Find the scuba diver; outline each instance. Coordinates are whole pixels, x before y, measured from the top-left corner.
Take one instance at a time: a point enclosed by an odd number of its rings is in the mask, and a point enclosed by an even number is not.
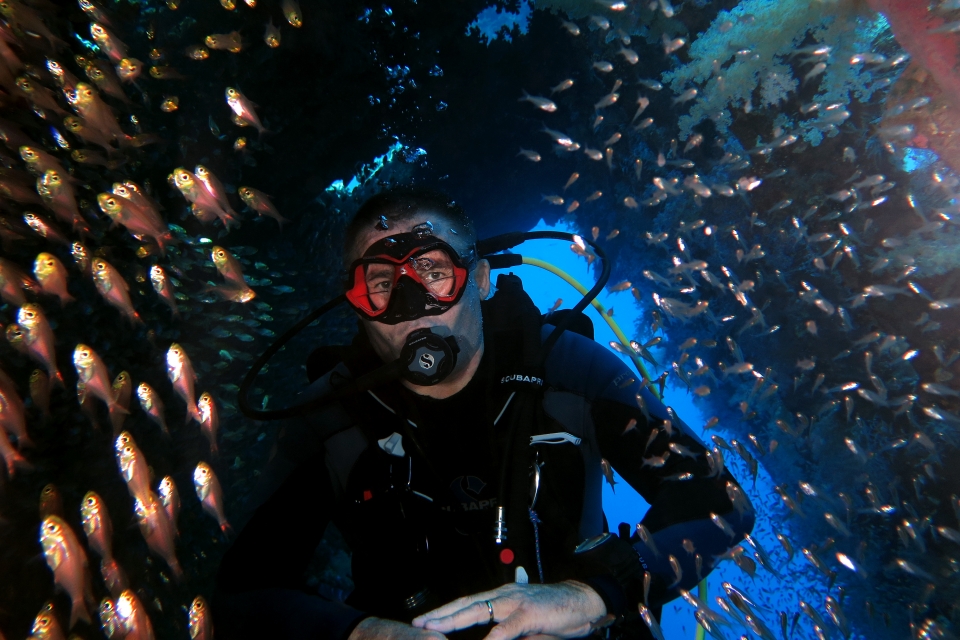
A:
[[[263,479],[270,492],[228,550],[219,569],[213,607],[218,638],[311,638],[336,640],[461,638],[582,637],[598,632],[613,638],[663,638],[657,622],[662,605],[698,584],[753,529],[754,511],[717,451],[709,451],[656,395],[652,385],[594,339],[591,321],[581,312],[610,276],[606,259],[602,279],[574,308],[542,316],[513,273],[500,274],[491,297],[491,271],[521,264],[521,255],[503,252],[529,239],[573,237],[559,232],[512,233],[477,243],[473,225],[460,206],[437,192],[402,187],[377,194],[362,205],[345,231],[345,293],[306,318],[262,356],[241,386],[240,405],[246,415],[263,419],[286,418]],[[245,395],[258,371],[291,335],[343,301],[357,313],[359,331],[350,346],[321,348],[308,357],[310,383],[299,406],[283,410],[253,410]],[[307,588],[305,573],[330,521],[336,525],[352,553],[353,590],[343,603]],[[617,533],[609,533],[601,502],[603,476],[613,479],[611,467],[651,505],[640,524],[620,523]]]

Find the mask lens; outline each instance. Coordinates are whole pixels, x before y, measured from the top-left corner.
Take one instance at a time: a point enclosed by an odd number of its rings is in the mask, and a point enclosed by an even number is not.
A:
[[[377,263],[365,265],[364,272],[367,296],[372,310],[384,309],[388,305],[395,278],[395,266]]]
[[[410,267],[413,268],[425,288],[432,294],[439,297],[447,297],[454,293],[455,282],[454,265],[449,255],[444,250],[433,250],[413,257],[409,261]]]
[[[390,324],[443,313],[459,301],[468,279],[469,268],[449,246],[440,241],[424,243],[417,237],[415,243],[399,234],[388,244],[384,241],[369,248],[363,257],[354,262],[345,297],[357,311],[369,318]]]

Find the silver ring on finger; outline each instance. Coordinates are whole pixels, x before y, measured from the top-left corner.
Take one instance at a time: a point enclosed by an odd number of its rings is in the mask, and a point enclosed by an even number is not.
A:
[[[489,619],[487,624],[488,626],[493,624],[495,620],[493,607],[491,601],[487,600],[485,601],[489,614]]]

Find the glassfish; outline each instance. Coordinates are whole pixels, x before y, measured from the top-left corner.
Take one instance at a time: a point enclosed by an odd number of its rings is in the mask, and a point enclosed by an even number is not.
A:
[[[207,604],[205,600],[202,596],[197,596],[193,601],[188,612],[188,628],[190,636],[192,640],[213,640],[214,634],[212,617],[208,610]]]
[[[115,607],[117,616],[124,634],[125,640],[154,640],[154,633],[151,622],[142,604],[133,591],[127,589],[122,592],[118,598]]]
[[[37,181],[36,189],[44,203],[59,218],[64,222],[71,225],[74,230],[84,235],[88,235],[90,230],[86,223],[80,215],[73,186],[63,177],[67,175],[54,169],[48,169]]]
[[[90,394],[106,403],[110,412],[119,411],[126,412],[116,401],[108,374],[107,368],[98,354],[91,348],[83,344],[78,344],[74,351],[73,359],[79,381],[83,386],[82,397],[77,398],[82,404],[89,393]]]
[[[171,476],[165,476],[160,482],[158,486],[158,495],[171,523],[176,531],[178,518],[181,505],[179,493],[175,483]]]
[[[145,209],[137,205],[130,199],[115,193],[102,193],[97,196],[98,204],[103,212],[117,225],[123,225],[133,236],[143,236],[151,239],[157,243],[162,253],[166,253],[166,244],[170,243],[173,239],[169,229],[159,216],[149,209]],[[124,186],[115,186],[115,191],[127,192]]]
[[[63,121],[65,129],[82,141],[100,146],[105,149],[108,153],[112,153],[117,150],[111,144],[111,139],[104,135],[99,131],[85,125],[81,118],[74,116],[66,116]]]
[[[244,96],[239,90],[229,86],[225,91],[225,95],[227,104],[233,112],[234,116],[241,122],[257,129],[260,135],[266,131],[254,109],[256,105]]]
[[[160,427],[164,435],[169,436],[170,434],[165,420],[164,405],[160,396],[151,386],[144,382],[141,382],[137,389],[137,395],[140,405],[143,410],[150,418],[154,422]]]
[[[232,533],[232,528],[225,516],[223,502],[222,490],[218,479],[210,466],[202,461],[197,464],[193,474],[194,485],[196,493],[202,504],[204,511],[216,519],[222,531],[226,534]]]
[[[31,630],[31,638],[35,638],[43,640],[56,640],[66,637],[58,620],[52,601],[48,601],[42,608],[34,620]]]
[[[208,222],[213,219],[208,214],[212,214],[222,220],[225,226],[229,226],[234,220],[219,204],[216,199],[199,180],[197,176],[181,167],[174,170],[173,175],[173,182],[187,200],[203,213],[197,214],[201,221]]]
[[[295,0],[281,0],[281,9],[285,17],[290,25],[296,28],[301,28],[303,23],[302,14],[299,3]]]
[[[38,255],[34,263],[34,272],[42,292],[48,295],[54,295],[59,298],[62,306],[69,302],[73,302],[76,299],[67,292],[67,273],[63,264],[52,254],[44,252]]]
[[[117,74],[121,81],[126,82],[133,82],[139,78],[143,71],[144,65],[140,60],[133,58],[124,58],[117,63],[116,68]]]
[[[265,27],[264,41],[270,48],[278,48],[281,43],[281,34],[278,28],[273,24],[272,17]]]
[[[115,65],[123,59],[127,57],[127,52],[126,45],[109,30],[104,25],[97,22],[91,22],[89,29],[92,38],[97,45]]]
[[[167,277],[165,272],[161,266],[157,265],[153,265],[150,269],[149,276],[153,289],[170,308],[174,317],[179,317],[179,313],[172,285]]]
[[[229,223],[233,223],[239,227],[239,216],[232,208],[222,184],[216,176],[202,165],[196,165],[194,173],[196,178],[227,215],[224,219],[225,225],[229,229]]]
[[[59,386],[63,387],[63,378],[56,365],[55,342],[53,331],[41,307],[33,303],[26,303],[18,310],[17,321],[24,332],[24,344],[27,354],[45,367],[50,380],[55,381]]]
[[[97,289],[100,294],[108,303],[116,308],[134,324],[143,322],[133,306],[129,294],[129,286],[116,269],[105,260],[97,259],[92,262],[92,276]]]
[[[284,222],[289,222],[289,220],[281,215],[268,196],[264,193],[254,188],[244,186],[238,189],[238,193],[244,203],[252,210],[263,216],[268,216],[277,220],[281,230]]]
[[[23,292],[28,289],[39,289],[41,286],[32,279],[16,264],[4,258],[0,257],[0,298],[8,303],[19,307],[25,303],[26,299]]]
[[[55,515],[64,519],[64,516],[62,496],[54,483],[48,483],[41,491],[39,509],[40,518],[43,519],[50,515]]]
[[[127,371],[121,371],[114,379],[112,386],[112,391],[118,405],[129,413],[130,403],[132,396],[132,383],[130,375]],[[122,412],[114,412],[111,416],[111,421],[114,435],[120,433],[122,429],[124,420],[127,414]]]
[[[200,423],[202,432],[209,442],[211,454],[214,456],[218,456],[217,435],[219,424],[218,410],[215,402],[210,393],[204,392],[200,397],[198,401],[198,410],[201,418]]]
[[[72,605],[70,619],[70,628],[80,619],[90,624],[91,620],[87,606],[87,602],[94,603],[88,572],[87,556],[75,534],[66,522],[57,516],[47,516],[40,525],[39,538],[47,565],[54,574],[54,582],[69,595]]]
[[[49,240],[63,244],[70,244],[68,238],[61,233],[58,229],[35,213],[29,211],[24,213],[23,218],[24,222],[35,232],[42,237]]]
[[[239,31],[233,31],[233,32],[221,34],[213,34],[206,36],[204,43],[209,49],[216,50],[224,50],[233,53],[239,53],[242,49],[242,43]]]
[[[30,79],[25,76],[21,76],[15,79],[15,86],[19,93],[41,111],[51,111],[58,114],[65,113],[64,109],[60,107],[51,91],[41,85],[35,83]]]
[[[119,126],[113,113],[109,106],[103,102],[91,85],[82,82],[77,84],[75,90],[67,94],[67,100],[88,125],[98,130],[109,138],[121,141],[126,141],[126,136]]]
[[[178,395],[183,399],[187,406],[187,417],[185,422],[189,422],[191,418],[201,423],[201,417],[196,405],[194,385],[197,378],[188,355],[184,349],[177,343],[173,343],[169,348],[166,355],[166,360],[168,376]]]
[[[145,459],[129,432],[122,432],[115,441],[115,450],[119,468],[122,476],[127,485],[129,493],[136,499],[146,498],[150,492],[149,479],[149,470]]]
[[[175,543],[176,533],[166,511],[157,496],[149,490],[144,497],[135,499],[134,510],[142,534],[150,550],[165,561],[170,569],[178,580],[182,577],[183,572],[175,553]]]
[[[82,499],[80,510],[83,527],[90,549],[94,551],[104,560],[108,561],[112,559],[112,537],[113,533],[112,524],[104,502],[96,492],[88,491]]]

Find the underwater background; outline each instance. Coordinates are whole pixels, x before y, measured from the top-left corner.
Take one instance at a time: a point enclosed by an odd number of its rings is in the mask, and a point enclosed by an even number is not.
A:
[[[230,529],[240,529],[257,499],[258,479],[280,425],[246,420],[237,412],[237,387],[252,361],[286,328],[341,291],[340,248],[344,226],[362,201],[387,185],[416,184],[445,190],[474,217],[481,237],[533,227],[570,229],[602,244],[615,269],[600,303],[637,347],[652,378],[665,374],[665,400],[725,458],[759,511],[754,540],[709,575],[705,603],[719,611],[727,582],[747,594],[766,629],[749,629],[734,610],[722,637],[960,638],[960,415],[960,246],[960,72],[960,4],[955,0],[627,0],[327,2],[203,0],[72,2],[0,1],[0,324],[0,455],[0,633],[15,639],[71,626],[70,577],[49,568],[58,548],[87,555],[99,609],[72,628],[81,638],[120,637],[147,616],[158,638],[186,638],[196,596],[208,596]],[[341,308],[299,336],[270,362],[252,394],[257,406],[282,408],[306,382],[304,355],[319,344],[348,344],[357,321]],[[327,598],[345,598],[351,588],[348,550],[332,529],[317,552],[310,583]],[[598,273],[596,258],[581,246],[542,241],[516,250],[555,263],[589,288]],[[573,307],[579,296],[555,277],[525,266],[518,271],[540,308]],[[617,477],[604,496],[609,526],[640,521],[644,506]],[[693,607],[680,601],[664,606],[664,630],[669,639],[694,637]]]

